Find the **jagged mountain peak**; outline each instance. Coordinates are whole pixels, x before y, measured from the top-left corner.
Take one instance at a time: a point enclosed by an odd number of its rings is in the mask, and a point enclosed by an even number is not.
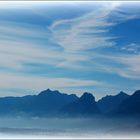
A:
[[[95,102],[95,97],[90,93],[86,92],[85,91],[81,97],[80,96],[80,101],[93,102]]]
[[[54,90],[54,91],[48,88],[48,89],[42,91],[38,94],[39,96],[46,95],[51,95],[56,94],[54,95],[63,94],[58,91],[59,90]]]
[[[135,91],[133,95],[139,95],[140,97],[140,90],[136,90],[138,91]]]
[[[119,91],[121,92],[116,95],[121,96],[127,96],[129,94],[127,94],[123,91]]]
[[[101,98],[97,103],[101,111],[105,113],[110,112],[117,108],[121,103],[129,97],[130,96],[125,93],[126,92],[120,91],[118,94],[114,95],[108,95],[104,97]]]

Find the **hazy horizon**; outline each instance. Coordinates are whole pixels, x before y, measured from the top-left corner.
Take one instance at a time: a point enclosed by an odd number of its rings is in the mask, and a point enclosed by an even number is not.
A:
[[[0,137],[3,138],[15,138],[19,139],[21,138],[25,138],[30,139],[28,138],[34,139],[39,138],[50,139],[48,138],[55,139],[65,139],[63,138],[70,139],[75,139],[73,138],[80,139],[87,139],[108,139],[106,138],[112,139],[116,138],[114,139],[122,138],[120,139],[134,138],[138,138],[140,137],[139,130],[140,130],[139,125],[140,127],[139,119],[125,118],[126,119],[120,118],[113,118],[115,119],[109,118],[99,118],[93,117],[92,119],[90,118],[38,118],[31,118],[17,117],[13,118],[7,117],[9,118],[0,118],[1,125],[0,130]]]

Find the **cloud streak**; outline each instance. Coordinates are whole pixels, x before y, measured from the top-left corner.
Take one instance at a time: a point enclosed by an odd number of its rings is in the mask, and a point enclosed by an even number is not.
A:
[[[113,26],[113,23],[107,21],[107,19],[109,15],[112,10],[112,8],[102,7],[96,10],[85,15],[74,19],[66,20],[62,20],[54,22],[49,28],[52,33],[53,41],[57,43],[58,45],[64,49],[63,53],[65,54],[65,58],[64,61],[58,64],[59,67],[64,67],[68,68],[69,66],[73,66],[73,68],[80,69],[85,68],[79,63],[83,62],[87,62],[91,60],[94,56],[94,54],[90,55],[87,54],[90,54],[86,51],[98,48],[106,47],[110,47],[115,45],[115,42],[111,41],[114,38],[108,35],[107,35],[109,26]],[[76,55],[77,57],[74,56]],[[83,59],[78,59],[81,58]]]
[[[20,88],[21,92],[23,90],[35,91],[38,92],[42,90],[43,89],[49,88],[56,89],[71,88],[82,87],[95,86],[99,86],[106,85],[105,83],[93,80],[84,80],[69,78],[52,78],[44,76],[43,77],[39,76],[27,75],[23,75],[7,73],[3,72],[4,73],[0,73],[0,78],[1,76],[0,83],[0,88],[2,89],[6,89],[8,86],[8,89],[15,89],[19,90]],[[20,90],[19,93],[20,95]],[[26,94],[28,94],[27,92]]]
[[[35,90],[39,91],[47,87],[60,89],[73,88],[93,86],[99,87],[100,86],[109,88],[109,85],[99,80],[94,80],[94,74],[86,79],[84,76],[80,78],[67,78],[72,75],[66,75],[64,76],[60,75],[69,71],[74,73],[73,77],[78,73],[84,74],[90,72],[91,73],[97,72],[101,73],[114,74],[121,77],[126,78],[140,80],[140,63],[139,44],[132,43],[121,47],[120,51],[119,53],[115,52],[115,53],[108,52],[109,49],[115,50],[116,47],[118,47],[115,39],[120,37],[110,34],[110,28],[114,28],[116,25],[126,21],[134,19],[140,17],[135,13],[130,14],[122,12],[120,8],[119,10],[120,3],[110,3],[110,6],[106,5],[107,4],[93,7],[93,11],[83,14],[82,14],[75,18],[67,19],[59,18],[53,19],[53,23],[50,25],[46,24],[46,26],[42,25],[38,25],[34,23],[30,24],[25,20],[25,22],[19,22],[7,20],[0,20],[0,69],[1,67],[0,74],[1,79],[0,82],[0,88],[15,88],[17,87],[22,90],[23,89]],[[27,73],[27,64],[36,64],[39,66],[44,65],[46,68],[46,73],[49,68],[53,67],[56,71],[62,69],[59,76],[55,77],[55,73],[46,78],[46,76],[42,77],[39,75],[42,75],[41,71],[35,74],[33,69],[28,65],[28,69],[30,69],[31,73]],[[42,18],[46,18],[44,12],[43,14],[39,13]],[[111,88],[112,85],[113,84],[108,82]],[[44,11],[39,10],[40,13]],[[128,54],[129,51],[132,54]],[[36,10],[36,15],[38,13]],[[31,9],[33,10],[33,6]]]

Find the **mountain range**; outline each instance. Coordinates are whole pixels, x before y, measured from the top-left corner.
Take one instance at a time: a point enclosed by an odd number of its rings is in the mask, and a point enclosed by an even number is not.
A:
[[[91,116],[100,115],[113,115],[117,116],[140,115],[140,89],[133,93],[135,94],[129,95],[127,94],[122,91],[118,94],[113,96],[114,95],[108,95],[104,97],[97,101],[95,101],[95,97],[90,93],[85,92],[81,97],[79,97],[74,94],[65,94],[58,91],[57,90],[53,91],[49,89],[48,89],[41,92],[37,95],[29,95],[21,97],[1,97],[0,100],[0,116],[11,116],[18,115],[18,116],[22,115],[46,117],[50,116],[53,117],[73,117],[82,116],[80,117],[88,116],[93,117]]]

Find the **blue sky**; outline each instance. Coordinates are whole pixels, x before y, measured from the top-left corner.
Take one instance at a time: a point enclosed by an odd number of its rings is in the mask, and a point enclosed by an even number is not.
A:
[[[60,90],[61,92],[74,93],[80,96],[85,91],[93,93],[97,99],[107,94],[116,94],[122,90],[130,94],[132,94],[135,90],[139,89],[140,81],[140,2],[122,2],[116,1],[118,2],[0,2],[0,81],[0,96],[21,96],[29,94],[36,94],[42,90],[49,88]]]

